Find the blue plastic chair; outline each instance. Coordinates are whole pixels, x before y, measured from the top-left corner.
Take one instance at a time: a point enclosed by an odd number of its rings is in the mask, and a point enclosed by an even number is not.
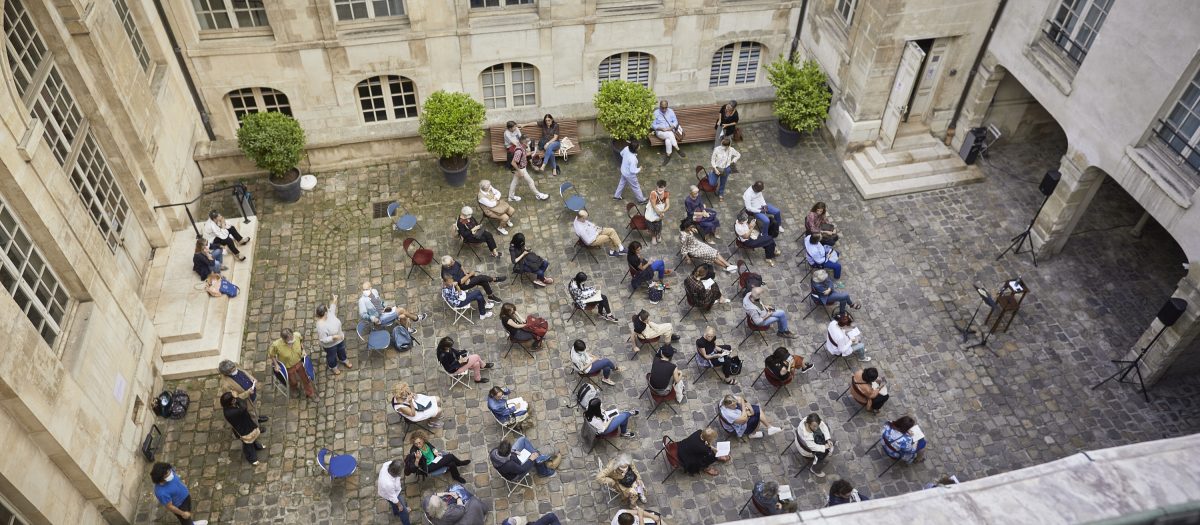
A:
[[[391,335],[388,331],[374,329],[370,320],[362,320],[358,323],[356,331],[361,341],[366,342],[368,351],[375,351],[383,355],[383,350],[387,348],[391,345]]]
[[[570,182],[563,182],[560,186],[560,198],[562,198],[566,209],[576,214],[586,207],[585,200],[579,193],[575,186]],[[573,194],[567,195],[568,190]]]
[[[417,217],[401,207],[400,202],[391,202],[387,209],[387,214],[390,219],[394,219],[393,228],[398,231],[412,231],[417,225]],[[399,209],[403,209],[404,213],[397,219],[395,218]]]
[[[344,478],[349,476],[355,472],[357,468],[357,461],[352,455],[344,454],[331,456],[331,452],[325,448],[321,448],[317,454],[317,461],[319,465],[330,477],[331,481],[338,478]]]

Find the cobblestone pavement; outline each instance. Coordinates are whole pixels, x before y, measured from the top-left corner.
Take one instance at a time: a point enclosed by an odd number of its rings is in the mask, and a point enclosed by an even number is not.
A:
[[[639,400],[650,358],[628,361],[627,326],[574,318],[563,285],[540,289],[510,280],[499,287],[498,295],[550,320],[548,348],[532,358],[519,351],[502,360],[506,343],[497,319],[453,325],[435,284],[418,271],[409,276],[400,234],[372,215],[372,204],[398,198],[421,220],[414,236],[439,255],[459,250],[450,228],[459,207],[473,201],[473,188],[484,175],[504,188],[509,178],[479,155],[466,188],[446,188],[431,161],[403,163],[322,175],[319,188],[290,206],[273,202],[263,181],[254,181],[262,222],[254,246],[258,262],[249,294],[249,317],[242,362],[260,378],[267,378],[265,349],[281,327],[294,327],[312,341],[314,307],[339,293],[354,369],[336,377],[320,371],[315,402],[264,393],[264,412],[272,417],[262,441],[267,447],[264,464],[249,467],[216,408],[217,377],[179,383],[192,394],[192,411],[185,420],[165,422],[168,443],[160,457],[175,464],[192,489],[198,515],[219,523],[390,523],[393,519],[373,488],[378,465],[408,451],[387,401],[391,385],[403,379],[424,393],[442,396],[448,422],[432,439],[441,448],[475,460],[468,469],[469,489],[494,504],[500,517],[556,511],[568,523],[606,523],[617,507],[593,480],[597,459],[615,455],[602,447],[589,454],[579,434],[581,415],[569,399],[576,380],[567,370],[569,343],[579,337],[624,368],[602,395],[607,405],[644,410],[634,423],[639,437],[619,441],[649,480],[649,507],[665,513],[673,525],[733,521],[756,479],[790,482],[802,508],[820,507],[831,481],[845,476],[875,497],[912,491],[945,473],[973,479],[1058,459],[1085,450],[1197,432],[1196,385],[1160,384],[1148,405],[1131,386],[1111,384],[1094,392],[1087,388],[1115,370],[1109,362],[1130,347],[1183,275],[1182,253],[1160,227],[1151,225],[1139,240],[1126,233],[1142,211],[1115,183],[1106,183],[1062,254],[1034,268],[1027,255],[995,257],[1026,224],[1041,198],[1036,185],[1044,171],[1057,165],[1064,141],[997,146],[983,168],[988,178],[982,184],[867,202],[859,197],[824,141],[810,137],[794,150],[777,145],[772,124],[748,125],[740,173],[730,179],[731,198],[720,204],[723,242],[729,241],[741,191],[754,179],[766,180],[770,201],[786,210],[781,265],[768,269],[757,252],[754,269],[764,274],[770,301],[787,309],[799,338],[789,345],[807,355],[825,336],[819,310],[807,319],[794,237],[802,231],[802,213],[816,200],[824,200],[841,229],[847,291],[866,305],[857,316],[876,366],[891,380],[893,399],[879,417],[863,413],[848,422],[854,403],[837,397],[847,383],[847,370],[820,351],[816,369],[800,377],[763,412],[790,430],[810,411],[824,415],[842,445],[823,480],[797,472],[795,457],[779,455],[790,439],[787,434],[732,445],[734,458],[716,478],[678,473],[663,485],[668,470],[662,457],[654,459],[662,435],[682,439],[711,420],[718,398],[731,390],[761,403],[771,395],[766,385],[751,386],[765,353],[783,341],[749,339],[740,351],[747,365],[737,387],[727,387],[711,375],[702,379],[676,415],[664,407],[648,418],[649,400]],[[681,277],[658,306],[618,283],[626,268],[622,259],[572,257],[574,237],[555,187],[562,179],[578,184],[597,223],[625,231],[624,205],[610,198],[618,175],[605,143],[592,142],[566,165],[562,178],[535,175],[552,200],[538,203],[523,189],[515,231],[525,232],[529,246],[552,262],[551,274],[562,282],[582,269],[606,290],[623,320],[643,308],[677,325],[686,358],[706,321],[694,312],[680,323]],[[453,389],[434,361],[432,344],[447,334],[499,366],[486,376],[531,401],[538,425],[528,434],[534,443],[566,454],[559,477],[535,481],[536,494],[519,490],[510,498],[485,458],[502,433],[486,410],[485,389]],[[372,278],[387,299],[433,314],[418,330],[423,349],[369,356],[352,334],[358,283]],[[1032,290],[1010,330],[993,337],[990,349],[961,350],[955,323],[963,324],[977,305],[974,282],[995,290],[1003,280],[1021,275]],[[707,164],[707,145],[688,145],[689,158],[661,168],[661,149],[642,149],[643,188],[662,178],[669,181],[673,202],[664,243],[645,250],[674,266],[678,240],[672,232],[696,163]],[[929,437],[929,461],[876,475],[888,465],[871,446],[884,420],[912,412]],[[314,462],[315,451],[322,446],[357,457],[360,468],[351,478],[330,483]],[[719,305],[707,316],[728,344],[742,339],[741,309]],[[466,267],[501,276],[511,271],[507,259],[478,261],[467,250],[460,257]],[[148,483],[137,516],[138,523],[172,523],[151,498]],[[408,504],[418,505],[421,492],[445,487],[445,478],[416,483],[409,478]],[[1148,253],[1135,268],[1126,262],[1129,251]],[[728,296],[737,289],[724,274],[718,282]],[[234,211],[227,196],[207,204]]]

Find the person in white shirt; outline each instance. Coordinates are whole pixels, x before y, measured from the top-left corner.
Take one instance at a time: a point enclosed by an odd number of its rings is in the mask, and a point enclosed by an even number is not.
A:
[[[621,158],[620,175],[620,179],[613,197],[614,200],[622,200],[622,194],[627,184],[632,191],[638,203],[644,203],[646,199],[642,191],[637,177],[641,170],[639,166],[637,154],[639,146],[639,142],[631,142],[628,146],[622,149],[620,153]]]
[[[829,428],[817,413],[810,413],[800,425],[795,430],[795,444],[801,456],[812,459],[811,472],[819,478],[825,477],[824,469],[828,462],[828,458],[834,451],[835,443]]]
[[[243,238],[233,225],[228,224],[225,218],[215,210],[210,210],[209,218],[205,223],[201,233],[211,249],[216,249],[223,246],[233,253],[239,261],[245,261],[245,256],[241,255],[237,247],[240,245],[244,246],[250,242],[250,237]]]
[[[671,159],[673,152],[678,151],[681,158],[686,158],[686,154],[680,149],[678,139],[683,136],[684,131],[673,110],[668,107],[668,101],[662,100],[652,116],[652,128],[655,135],[660,139],[664,141],[666,156],[662,162],[665,166]]]
[[[639,506],[634,506],[632,510],[626,509],[619,510],[612,518],[610,525],[667,525],[660,514],[653,511],[643,509]]]
[[[727,137],[722,139],[720,145],[713,149],[710,161],[713,171],[708,173],[708,181],[710,185],[718,188],[718,197],[723,198],[725,191],[728,178],[735,168],[734,165],[740,158],[740,153],[731,146],[731,139]]]
[[[794,338],[795,336],[788,328],[788,317],[786,312],[762,303],[760,297],[766,289],[760,286],[752,289],[743,299],[743,307],[745,312],[754,324],[760,327],[764,327],[777,324],[777,335],[784,338]]]
[[[744,192],[743,197],[744,206],[747,212],[755,216],[761,225],[770,225],[770,220],[774,220],[779,227],[778,232],[783,234],[782,219],[781,211],[778,208],[768,204],[762,194],[765,187],[763,181],[756,181],[753,185]]]
[[[588,220],[588,212],[580,209],[573,224],[574,231],[578,238],[587,246],[609,246],[608,255],[615,257],[625,254],[625,249],[621,242],[619,234],[612,228],[601,228]]]
[[[854,353],[860,361],[866,362],[872,360],[865,352],[865,345],[862,341],[861,331],[852,326],[853,318],[847,313],[843,313],[828,324],[826,347],[829,353],[835,356],[848,356]]]
[[[377,289],[373,288],[371,282],[368,280],[362,283],[362,292],[357,304],[360,315],[360,319],[364,320],[368,319],[377,325],[384,326],[392,324],[399,316],[399,311],[395,308],[391,306],[387,306],[381,297]]]
[[[338,364],[342,364],[348,369],[352,368],[352,364],[348,360],[346,353],[344,332],[341,325],[341,321],[337,316],[337,295],[333,295],[329,303],[318,305],[316,312],[316,331],[318,342],[325,352],[327,359],[327,366],[336,376],[341,373]]]
[[[581,374],[588,374],[601,373],[603,376],[602,382],[615,387],[616,383],[610,380],[612,372],[619,371],[620,367],[607,358],[598,358],[587,351],[587,347],[584,341],[578,339],[573,342],[573,350],[571,353],[571,360],[577,372]]]
[[[399,517],[403,525],[410,525],[409,509],[404,498],[403,480],[404,476],[403,460],[391,460],[381,465],[377,479],[377,495],[389,503],[393,515]]]
[[[547,194],[540,192],[535,183],[528,173],[527,168],[532,153],[530,148],[531,140],[527,137],[522,137],[513,152],[512,158],[509,164],[513,171],[513,178],[510,184],[510,189],[508,197],[509,201],[517,202],[522,199],[516,195],[516,189],[519,181],[523,180],[527,184],[538,200],[545,200],[549,198]]]
[[[501,192],[493,186],[490,181],[485,179],[480,182],[477,200],[481,207],[485,216],[500,221],[496,231],[503,235],[509,234],[506,228],[510,228],[514,226],[512,219],[516,212],[515,208],[502,198]]]
[[[765,257],[769,266],[775,266],[776,248],[776,244],[774,239],[761,231],[761,225],[755,220],[753,223],[745,212],[739,214],[735,226],[735,232],[738,242],[745,247],[753,249],[760,247],[764,249]]]

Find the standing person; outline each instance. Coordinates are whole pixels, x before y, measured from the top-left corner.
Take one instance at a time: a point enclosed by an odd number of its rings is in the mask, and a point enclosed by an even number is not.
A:
[[[551,168],[551,175],[554,176],[561,174],[561,170],[556,161],[555,155],[561,146],[561,137],[558,123],[551,114],[546,114],[542,120],[537,123],[541,136],[538,143],[539,147],[544,153],[542,164],[536,168],[540,171],[544,170],[547,166]]]
[[[498,221],[497,230],[501,235],[507,235],[508,231],[505,226],[510,228],[514,226],[512,219],[516,212],[515,208],[502,198],[500,191],[492,185],[490,180],[481,180],[477,200],[480,205],[485,216]]]
[[[258,423],[265,423],[270,419],[266,416],[258,415],[257,398],[257,388],[258,382],[255,377],[247,371],[239,369],[234,361],[222,360],[218,366],[218,370],[223,376],[222,388],[233,393],[236,398],[247,401],[247,406],[251,413],[256,415]]]
[[[411,525],[408,507],[404,498],[403,480],[404,476],[403,460],[390,460],[381,465],[377,479],[377,492],[378,496],[388,502],[391,508],[392,514],[400,519],[402,525]]]
[[[714,141],[714,147],[719,144],[726,138],[740,142],[742,139],[737,127],[739,119],[736,100],[731,100],[726,104],[721,106],[716,123],[717,132]]]
[[[150,472],[151,481],[155,484],[154,491],[155,496],[159,503],[176,516],[181,525],[208,525],[208,520],[192,520],[190,492],[169,463],[159,462],[153,465]]]
[[[267,354],[271,361],[273,371],[279,362],[287,369],[290,387],[302,390],[307,398],[312,399],[315,395],[313,386],[305,369],[304,362],[305,353],[301,343],[301,335],[295,334],[291,328],[283,328],[280,333],[281,337],[270,344]]]
[[[651,193],[649,197],[649,202],[645,213],[645,217],[652,235],[652,244],[657,244],[661,242],[662,221],[670,207],[670,195],[666,188],[667,184],[665,180],[657,180],[655,189]]]
[[[513,171],[513,178],[510,184],[510,188],[508,200],[516,203],[522,199],[516,195],[516,189],[519,181],[523,181],[527,184],[538,200],[545,200],[549,198],[547,194],[540,192],[535,183],[528,173],[527,168],[529,161],[529,146],[532,141],[528,138],[523,137],[518,141],[510,162],[510,166]]]
[[[757,220],[751,221],[747,214],[744,212],[738,215],[735,227],[735,234],[739,243],[746,247],[751,249],[758,248],[763,248],[766,260],[769,266],[775,266],[776,248],[775,239],[761,231],[760,225]]]
[[[614,229],[609,227],[601,228],[590,221],[587,210],[579,210],[573,224],[573,229],[578,238],[587,246],[609,246],[608,255],[614,257],[625,254],[625,249],[621,242],[620,236]]]
[[[782,219],[782,215],[780,209],[767,203],[763,194],[766,185],[761,181],[757,181],[743,193],[743,201],[746,211],[756,217],[761,225],[771,225],[771,220],[773,220],[778,232],[783,234]],[[776,231],[768,227],[768,232]]]
[[[766,287],[759,286],[752,289],[743,299],[743,307],[746,314],[756,326],[765,327],[777,323],[777,336],[785,338],[794,338],[795,336],[788,328],[788,315],[782,310],[778,310],[771,306],[763,303],[760,298]]]
[[[717,146],[713,150],[710,160],[713,171],[709,172],[708,180],[711,185],[718,188],[718,198],[723,201],[727,182],[729,175],[736,169],[735,164],[741,157],[740,153],[731,146],[731,140],[729,137],[721,138]]]
[[[638,203],[644,203],[646,199],[641,189],[637,176],[641,169],[639,166],[637,154],[639,147],[639,142],[631,142],[619,152],[621,157],[620,178],[614,196],[614,200],[622,200],[622,194],[626,185],[628,185],[633,193]]]
[[[585,311],[589,304],[596,303],[597,311],[602,318],[608,321],[615,323],[620,322],[611,312],[611,307],[607,296],[603,294],[596,288],[592,286],[583,284],[588,280],[587,274],[583,272],[578,272],[574,278],[568,285],[568,291],[577,308]]]
[[[257,442],[260,432],[259,426],[247,409],[245,403],[235,397],[233,393],[226,391],[221,396],[220,401],[224,417],[242,442],[243,454],[247,461],[252,465],[259,465],[257,452],[266,448]]]
[[[663,161],[664,166],[670,161],[674,152],[678,151],[681,158],[686,158],[686,154],[680,149],[678,139],[683,136],[684,132],[673,110],[669,108],[668,100],[660,101],[659,106],[653,113],[652,127],[656,136],[664,142],[666,156]]]
[[[237,247],[250,243],[250,238],[241,236],[234,226],[227,223],[225,218],[215,210],[211,210],[202,230],[204,239],[208,243],[210,248],[214,249],[223,246],[235,255],[239,261],[244,261],[245,257],[241,255]]]
[[[524,137],[519,125],[514,121],[507,121],[505,130],[503,134],[503,139],[506,152],[506,160],[505,165],[509,167],[510,171],[513,169],[511,164],[513,160],[515,151],[523,141]]]
[[[339,361],[348,369],[353,368],[347,357],[345,345],[345,337],[341,321],[337,316],[337,301],[338,297],[335,293],[327,305],[323,304],[318,306],[316,310],[316,331],[319,344],[326,353],[327,367],[336,375],[342,373],[338,367]]]
[[[464,243],[471,243],[475,244],[482,243],[486,245],[493,257],[499,257],[494,236],[489,232],[483,229],[482,225],[473,217],[473,209],[467,205],[461,208],[459,217],[456,221],[456,233]]]

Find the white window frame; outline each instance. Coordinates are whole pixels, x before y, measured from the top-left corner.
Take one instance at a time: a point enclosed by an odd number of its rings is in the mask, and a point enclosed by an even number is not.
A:
[[[492,9],[515,8],[524,8],[536,5],[536,0],[468,0],[468,7],[471,9]],[[475,5],[477,1],[482,5]]]
[[[1156,126],[1154,134],[1163,145],[1174,154],[1176,163],[1185,166],[1200,174],[1200,69],[1197,69],[1190,80],[1170,106],[1170,108]],[[1196,128],[1188,132],[1183,130],[1188,123]]]
[[[107,160],[94,135],[89,131],[85,136],[69,176],[72,184],[92,219],[113,253],[123,242],[122,234],[130,213],[129,206],[108,164]]]
[[[123,28],[133,49],[134,54],[144,72],[149,72],[150,58],[144,42],[126,0],[113,0],[114,5]]]
[[[355,94],[359,102],[360,115],[365,123],[370,124],[395,120],[417,119],[419,103],[415,83],[407,77],[396,75],[380,75],[362,80],[355,87]],[[371,90],[366,94],[362,93],[364,88]]]
[[[254,113],[276,111],[292,117],[293,115],[287,95],[281,91],[266,87],[253,87],[234,90],[226,94],[226,98],[233,115],[235,121],[240,128],[242,118],[246,115]],[[245,104],[240,108],[235,104],[235,99]]]
[[[507,62],[489,67],[480,73],[480,84],[482,88],[484,104],[487,109],[501,109],[536,106],[538,102],[537,68],[530,64],[519,62]],[[514,83],[514,72],[526,73],[530,74],[530,79]],[[487,95],[490,87],[492,95]],[[501,78],[496,82],[497,74]],[[519,85],[521,93],[517,93]],[[518,105],[518,96],[521,101]]]
[[[350,22],[399,17],[407,16],[407,11],[404,0],[332,0],[334,15],[338,22],[346,23]],[[399,6],[399,13],[391,13],[379,14],[377,9],[379,4],[383,4],[386,6],[391,3],[397,3]],[[341,9],[348,9],[350,17],[342,18]],[[356,14],[356,8],[362,8],[363,16],[357,16]]]
[[[857,6],[857,0],[836,0],[834,7],[834,12],[836,16],[848,26],[852,23]]]
[[[763,47],[760,43],[751,41],[741,41],[722,46],[712,56],[710,71],[709,87],[725,87],[743,85],[753,85],[757,83],[760,77],[759,72],[762,66]]]
[[[201,31],[231,31],[266,28],[270,28],[270,22],[267,16],[264,0],[191,0],[192,6],[197,18],[197,22]],[[239,14],[247,15],[252,22],[261,22],[243,26],[239,19]],[[227,27],[223,27],[217,22],[221,18],[229,22]]]
[[[51,64],[42,82],[37,97],[32,100],[30,110],[32,115],[40,119],[44,127],[44,137],[55,158],[63,168],[69,168],[74,153],[78,148],[87,124],[75,102],[74,98],[55,64]]]
[[[45,74],[49,62],[50,52],[33,23],[28,13],[19,0],[12,0],[5,3],[2,15],[5,38],[4,48],[10,70],[14,76],[13,80],[21,97],[28,104],[31,92],[36,96],[36,86],[40,85],[40,77]]]
[[[619,79],[639,83],[648,88],[652,88],[654,64],[654,57],[648,53],[636,51],[631,51],[612,55],[602,60],[598,68],[598,83],[602,84],[609,80]]]
[[[41,337],[52,349],[60,338],[71,304],[70,298],[64,286],[6,201],[0,198],[0,286],[8,292]]]
[[[1044,34],[1075,65],[1081,65],[1100,31],[1114,0],[1061,0],[1047,20]]]

